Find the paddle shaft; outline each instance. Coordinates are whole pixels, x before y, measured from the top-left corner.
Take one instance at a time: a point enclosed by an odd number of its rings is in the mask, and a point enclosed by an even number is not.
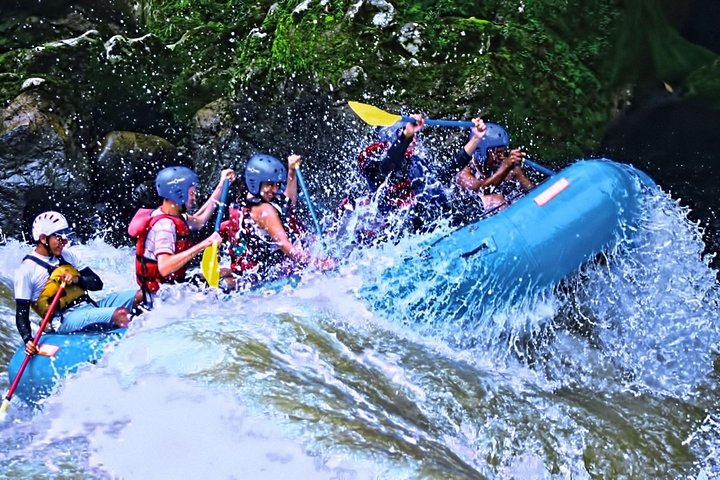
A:
[[[296,173],[299,185],[305,198],[306,203],[310,212],[318,236],[322,237],[323,233],[311,199],[303,176],[301,172],[299,167],[296,167]]]
[[[217,214],[214,229],[217,233],[220,229],[221,224],[228,193],[229,191],[231,181],[227,178],[224,183]]]
[[[475,127],[473,123],[468,121],[440,120],[426,119],[425,122],[427,125],[447,127],[453,127],[470,128]],[[556,172],[533,161],[528,159],[524,159],[523,163],[533,169],[547,176],[553,176]],[[402,118],[403,121],[415,123],[415,118],[404,116]]]
[[[201,270],[209,286],[215,288],[219,287],[219,278],[220,274],[218,256],[218,242],[213,242],[213,244],[207,247],[203,252],[201,263]],[[230,179],[225,179],[222,190],[215,222],[214,231],[218,232],[221,226],[224,210],[226,203],[230,185]]]
[[[452,127],[466,128],[470,128],[474,127],[473,122],[469,121],[450,120],[436,119],[425,119],[425,124],[429,126]],[[402,116],[401,120],[405,122],[410,122],[414,124],[417,121],[412,117],[406,116]]]
[[[33,342],[37,347],[40,339],[48,323],[52,317],[58,303],[64,291],[66,283],[62,282],[57,291],[44,317],[41,322],[34,338]],[[3,411],[6,410],[5,404],[10,402],[14,393],[18,386],[22,376],[32,356],[27,353],[17,373],[17,374],[4,398]]]
[[[389,126],[398,121],[415,123],[417,120],[410,116],[392,114],[374,106],[358,102],[350,101],[348,103],[353,111],[365,122],[371,125],[378,126]],[[449,127],[470,128],[474,127],[473,123],[469,121],[449,120],[439,119],[425,119],[425,124],[431,126]],[[535,170],[545,175],[550,176],[555,175],[554,171],[536,163],[531,160],[525,159],[524,163]]]
[[[523,163],[533,169],[547,176],[553,176],[556,172],[548,168],[538,164],[528,159],[523,159]]]

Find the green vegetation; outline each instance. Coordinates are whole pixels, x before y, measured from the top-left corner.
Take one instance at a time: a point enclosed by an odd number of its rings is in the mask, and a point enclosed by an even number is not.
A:
[[[18,93],[22,79],[32,76],[53,76],[51,84],[107,105],[110,117],[116,108],[132,110],[134,105],[113,105],[118,90],[132,92],[138,104],[156,105],[162,117],[156,124],[170,126],[182,135],[196,109],[218,98],[241,95],[244,88],[272,86],[292,78],[295,83],[320,86],[343,98],[357,99],[395,110],[423,111],[435,117],[469,118],[482,111],[486,119],[507,123],[517,144],[523,144],[542,161],[572,159],[590,153],[617,109],[616,100],[637,85],[670,83],[684,86],[684,94],[718,98],[720,65],[715,54],[688,46],[670,23],[672,2],[605,0],[572,3],[565,0],[492,1],[458,0],[392,0],[392,7],[351,0],[274,1],[206,0],[142,0],[139,5],[140,32],[153,34],[152,59],[143,59],[139,50],[124,65],[107,65],[97,44],[74,57],[72,74],[58,72],[65,63],[41,64],[27,49],[53,39],[31,40],[28,33],[39,27],[37,21],[26,29],[18,29],[6,21],[0,27],[5,36],[0,43],[0,100],[6,102]],[[621,20],[634,22],[630,29]],[[667,55],[669,36],[672,55]]]
[[[483,110],[488,118],[507,123],[519,141],[532,146],[542,158],[571,158],[590,152],[612,113],[611,94],[602,92],[604,68],[599,61],[610,48],[611,24],[620,10],[616,1],[607,0],[579,6],[565,1],[529,2],[521,12],[517,2],[454,0],[394,1],[394,11],[363,2],[355,12],[351,1],[225,2],[180,0],[146,3],[146,27],[166,43],[175,43],[180,69],[173,86],[173,110],[179,119],[185,119],[201,104],[250,84],[273,84],[291,76],[330,85],[348,97],[427,112],[433,115],[469,116]],[[375,16],[393,13],[390,21],[385,25]],[[346,77],[352,69],[361,72],[358,79]]]

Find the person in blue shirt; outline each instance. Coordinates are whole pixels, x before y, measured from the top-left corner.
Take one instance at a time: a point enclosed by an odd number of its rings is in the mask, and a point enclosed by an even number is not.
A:
[[[403,227],[413,232],[426,230],[435,218],[446,212],[449,206],[449,198],[447,188],[453,178],[466,164],[456,164],[457,156],[452,161],[440,166],[431,163],[419,135],[425,126],[423,115],[415,114],[410,122],[400,122],[380,130],[375,140],[361,151],[358,157],[358,165],[361,174],[367,182],[370,197],[376,202],[379,215],[386,218],[393,214],[398,215],[402,220]]]
[[[423,117],[418,114],[411,116],[412,121],[398,123],[380,130],[376,140],[362,150],[357,158],[360,172],[367,182],[370,197],[376,202],[379,214],[387,218],[391,214],[405,214],[403,226],[414,232],[424,231],[432,227],[434,220],[447,217],[451,224],[458,224],[465,216],[453,204],[453,189],[458,175],[471,162],[478,143],[485,135],[487,129],[481,117],[473,119],[474,127],[470,140],[449,159],[431,163],[419,135],[425,125]],[[501,196],[480,194],[483,202],[502,202]]]

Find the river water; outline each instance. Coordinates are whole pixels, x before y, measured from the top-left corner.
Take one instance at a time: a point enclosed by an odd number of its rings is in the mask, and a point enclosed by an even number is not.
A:
[[[714,271],[709,268],[698,227],[686,219],[688,212],[662,192],[650,192],[646,198],[642,224],[600,261],[588,265],[558,288],[495,312],[482,328],[463,329],[437,318],[413,325],[403,311],[374,311],[357,292],[378,277],[381,269],[413,248],[413,238],[392,247],[368,249],[350,255],[338,275],[306,277],[295,289],[275,293],[205,294],[188,287],[168,288],[156,308],[135,321],[124,339],[111,348],[99,364],[79,371],[35,411],[14,397],[7,420],[0,426],[0,468],[3,478],[174,479],[180,478],[325,479],[584,479],[588,478],[693,479],[720,478],[719,291]],[[11,278],[29,246],[11,240],[0,248],[0,388],[7,390],[6,364],[20,342],[15,329]],[[104,279],[107,291],[134,288],[131,249],[112,247],[100,239],[73,247]]]

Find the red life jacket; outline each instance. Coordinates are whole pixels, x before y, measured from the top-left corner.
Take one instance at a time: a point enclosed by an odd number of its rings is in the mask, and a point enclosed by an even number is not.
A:
[[[248,208],[238,208],[237,205],[232,205],[229,209],[229,219],[222,222],[221,227],[219,232],[224,240],[228,241],[229,245],[228,253],[230,257],[232,270],[236,273],[240,274],[252,270],[256,267],[256,262],[252,261],[252,256],[248,250],[247,239],[245,232],[246,225],[240,225],[244,223],[243,219],[250,214]]]
[[[404,178],[388,184],[381,194],[378,200],[382,211],[392,211],[413,205],[415,202],[415,192],[412,187],[412,181],[408,178]],[[371,161],[383,155],[390,145],[383,142],[374,142],[361,151],[358,156],[358,166],[361,174],[367,178],[368,174],[367,169]],[[412,144],[404,154],[406,158],[410,158],[413,153]],[[380,179],[374,179],[372,183],[376,182]]]
[[[158,291],[161,283],[170,283],[181,282],[185,280],[186,265],[165,277],[160,274],[157,261],[145,258],[145,242],[149,231],[157,221],[166,218],[172,220],[175,226],[176,233],[175,254],[179,253],[188,249],[193,245],[190,235],[190,229],[184,217],[165,214],[150,216],[154,209],[139,209],[131,221],[128,231],[131,237],[136,238],[135,253],[135,263],[136,281],[144,292],[154,293]]]

